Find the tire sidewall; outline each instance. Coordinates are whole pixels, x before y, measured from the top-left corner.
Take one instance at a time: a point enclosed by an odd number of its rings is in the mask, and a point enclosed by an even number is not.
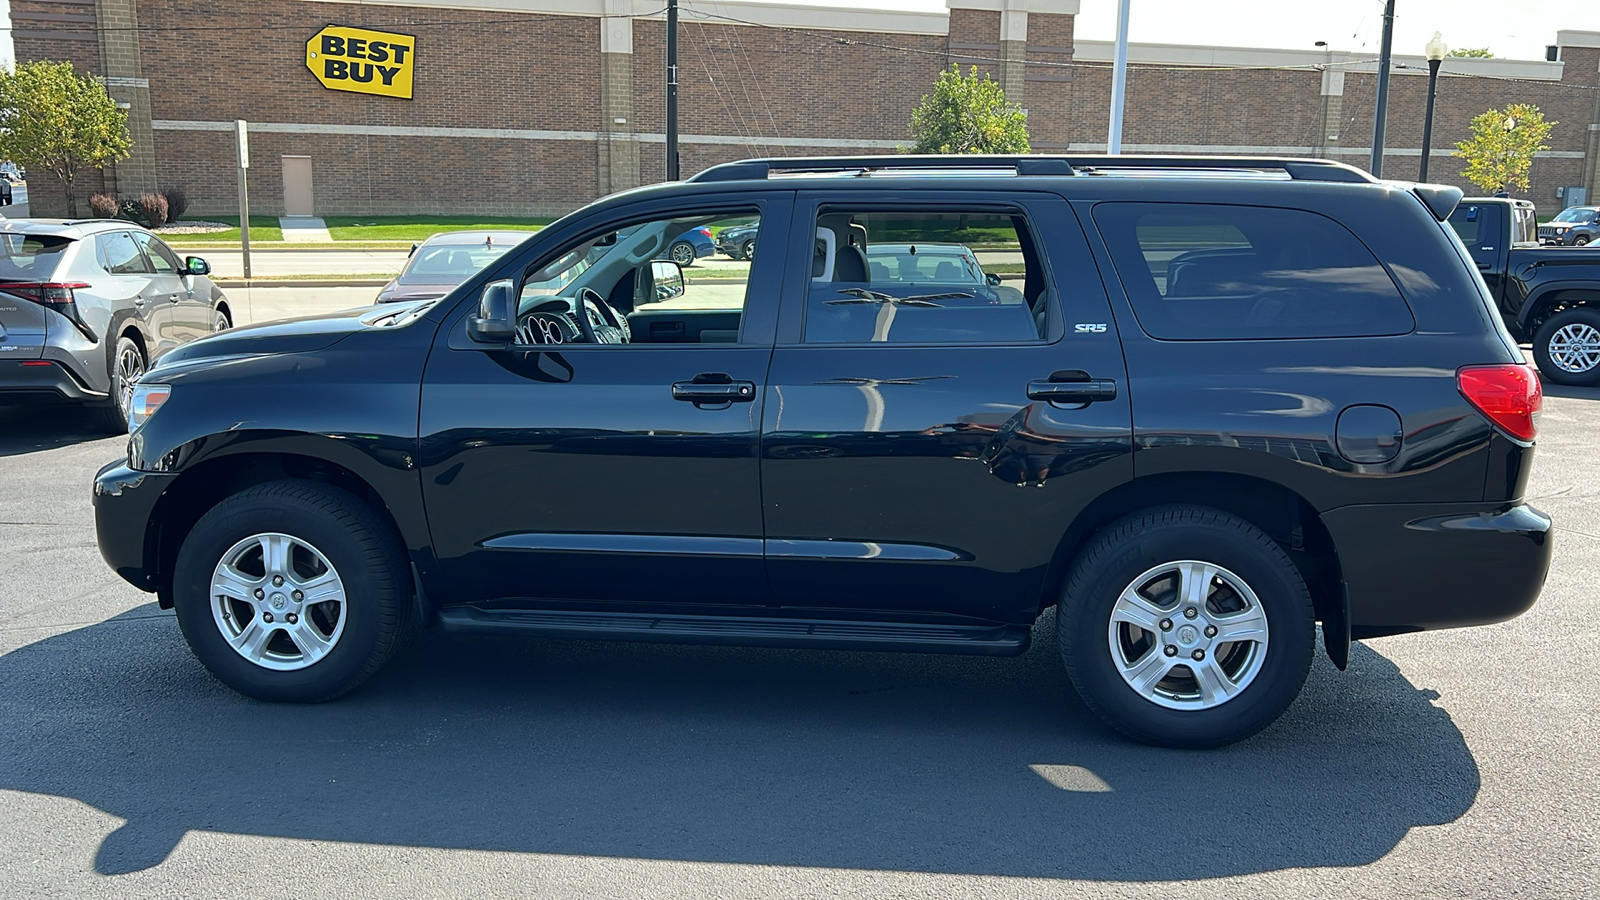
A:
[[[1115,727],[1140,741],[1182,747],[1207,747],[1230,743],[1255,733],[1276,720],[1300,692],[1313,654],[1315,627],[1309,596],[1297,570],[1276,545],[1265,544],[1232,526],[1240,521],[1221,514],[1216,524],[1189,522],[1149,526],[1119,543],[1089,569],[1069,577],[1058,615],[1059,640],[1073,680],[1092,708]],[[1260,671],[1240,695],[1208,710],[1178,710],[1162,707],[1138,695],[1117,671],[1108,642],[1109,620],[1119,594],[1141,574],[1160,564],[1190,559],[1221,565],[1239,577],[1256,594],[1268,622],[1269,640]]]
[[[1585,308],[1577,308],[1563,311],[1552,316],[1539,326],[1535,334],[1532,343],[1536,366],[1543,377],[1550,382],[1571,386],[1600,386],[1600,364],[1583,374],[1568,372],[1555,365],[1549,352],[1549,341],[1559,329],[1575,322],[1582,322],[1600,331],[1600,310]]]
[[[669,249],[669,256],[673,261],[678,263],[683,266],[688,266],[692,265],[697,255],[696,251],[692,244],[685,242],[680,242],[672,245]],[[680,252],[685,248],[687,248],[687,252]],[[686,259],[679,259],[680,256],[686,257]]]
[[[174,573],[174,603],[180,626],[193,652],[212,673],[235,690],[258,699],[302,701],[334,696],[358,678],[379,645],[384,607],[395,603],[376,586],[389,580],[353,533],[325,512],[295,498],[255,497],[240,503],[219,505],[197,523],[180,550]],[[288,671],[269,670],[245,660],[226,641],[213,616],[210,593],[211,577],[223,554],[247,536],[271,532],[284,533],[310,544],[323,554],[338,573],[345,590],[345,622],[339,641],[324,658],[303,669]]]
[[[122,379],[120,362],[125,350],[130,349],[137,353],[141,361],[141,375],[148,370],[149,362],[139,345],[126,335],[119,337],[115,345],[110,363],[109,380],[112,406],[116,409],[123,422],[127,422],[129,411],[129,397],[124,390],[126,386]]]

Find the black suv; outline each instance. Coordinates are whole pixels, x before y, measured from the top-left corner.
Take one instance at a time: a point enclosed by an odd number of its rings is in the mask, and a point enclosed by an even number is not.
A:
[[[230,331],[169,352],[137,385],[128,457],[101,470],[94,487],[100,550],[118,574],[173,608],[193,652],[223,682],[255,698],[327,701],[372,675],[413,627],[595,639],[1009,655],[1026,651],[1034,622],[1052,606],[1063,660],[1084,700],[1111,725],[1143,741],[1203,747],[1240,739],[1272,723],[1298,694],[1313,657],[1317,621],[1330,657],[1343,668],[1353,639],[1507,620],[1535,602],[1551,559],[1551,521],[1523,502],[1542,394],[1445,219],[1461,196],[1454,188],[1379,182],[1348,166],[1311,160],[1016,156],[757,160],[713,167],[687,181],[613,195],[556,222],[442,299]],[[759,253],[747,272],[682,283],[658,256],[676,234],[757,221]],[[940,266],[872,267],[867,251],[876,244],[967,246],[1008,289],[984,292]]]

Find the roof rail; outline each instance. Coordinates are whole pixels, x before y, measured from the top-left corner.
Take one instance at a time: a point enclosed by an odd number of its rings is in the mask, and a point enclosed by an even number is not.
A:
[[[900,154],[879,156],[752,159],[712,166],[686,180],[695,183],[766,179],[775,174],[855,172],[864,175],[879,171],[893,170],[1010,169],[1020,176],[1074,175],[1133,169],[1162,170],[1281,170],[1295,180],[1370,183],[1377,180],[1357,168],[1329,160],[1268,157],[1225,156],[1063,155],[919,155]]]

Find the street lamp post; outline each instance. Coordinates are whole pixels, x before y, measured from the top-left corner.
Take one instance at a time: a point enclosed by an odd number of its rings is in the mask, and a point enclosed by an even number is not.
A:
[[[1441,64],[1448,52],[1448,45],[1442,41],[1440,32],[1435,32],[1433,38],[1427,43],[1425,51],[1429,69],[1429,79],[1427,93],[1425,118],[1421,150],[1421,159],[1418,180],[1423,182],[1427,181],[1429,166],[1437,80]]]

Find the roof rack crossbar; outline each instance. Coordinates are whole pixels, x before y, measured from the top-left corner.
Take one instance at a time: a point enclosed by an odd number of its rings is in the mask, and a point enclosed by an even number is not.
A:
[[[1012,169],[1019,175],[1075,175],[1098,170],[1154,169],[1159,170],[1282,170],[1295,180],[1370,183],[1377,179],[1354,167],[1325,159],[1233,156],[1103,155],[916,155],[902,154],[853,157],[808,157],[752,159],[712,166],[686,180],[696,183],[767,179],[776,173],[870,172],[888,170]]]

